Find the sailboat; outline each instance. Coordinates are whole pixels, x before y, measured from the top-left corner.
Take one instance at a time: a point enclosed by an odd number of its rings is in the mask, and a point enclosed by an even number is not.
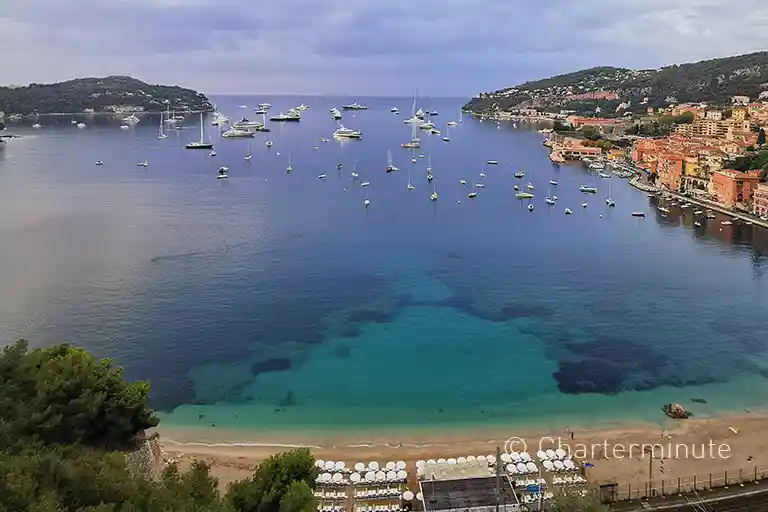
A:
[[[163,112],[161,111],[160,115],[159,130],[157,138],[160,140],[166,139],[168,136],[164,132],[164,127]]]
[[[292,172],[291,157],[291,152],[289,152],[288,155],[288,164],[286,168],[286,172]]]
[[[473,179],[473,187],[472,191],[468,194],[468,198],[473,199],[477,196],[477,192],[475,190],[475,182]]]
[[[427,173],[430,174],[432,170],[431,159],[431,154],[428,158],[428,164],[426,168]]]
[[[185,149],[214,149],[214,143],[205,142],[203,120],[203,115],[204,114],[200,113],[200,142],[191,142],[185,145]]]
[[[450,142],[449,129],[451,125],[449,122],[447,126],[446,125],[446,130],[445,134],[442,138],[442,140],[445,142]]]
[[[386,172],[389,173],[396,171],[400,170],[399,169],[393,165],[391,150],[388,150],[388,164],[386,168]]]
[[[368,208],[370,204],[370,200],[368,199],[367,188],[366,189],[365,194],[364,205],[367,209]]]
[[[423,117],[423,113],[419,108],[418,112],[417,109],[418,89],[414,97],[412,106],[411,117],[405,120],[404,119],[404,123],[422,124]]]
[[[252,158],[251,144],[249,140],[248,145],[248,151],[244,158],[246,161],[250,161]]]
[[[357,160],[355,156],[353,159],[353,169],[351,173],[350,172],[350,177],[354,180],[356,180],[359,176],[359,175],[356,171],[356,164]]]
[[[615,207],[615,202],[611,197],[611,190],[612,180],[610,180],[609,183],[608,192],[605,201],[607,206],[611,207]]]
[[[551,197],[551,188],[549,188],[548,191],[545,201],[547,204],[551,206],[555,204],[555,200]]]
[[[436,192],[436,190],[434,182],[433,183],[433,192],[430,196],[430,201],[434,202],[437,201],[438,197],[438,195]]]
[[[415,190],[415,187],[412,185],[411,180],[411,168],[414,166],[412,165],[408,172],[408,177],[407,190],[410,191]]]

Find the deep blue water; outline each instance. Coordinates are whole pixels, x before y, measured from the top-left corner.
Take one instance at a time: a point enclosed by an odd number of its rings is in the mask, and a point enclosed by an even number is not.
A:
[[[199,135],[195,116],[165,140],[156,140],[158,118],[146,117],[130,132],[94,119],[81,131],[65,120],[42,119],[43,128],[8,127],[22,136],[0,152],[0,340],[25,337],[38,346],[67,340],[124,365],[128,377],[152,380],[152,400],[168,424],[237,427],[305,427],[579,423],[636,418],[659,420],[661,404],[679,400],[699,414],[763,406],[768,372],[767,230],[742,225],[722,226],[719,218],[695,229],[691,212],[659,217],[647,196],[615,178],[611,190],[618,207],[608,210],[603,201],[608,183],[576,166],[552,167],[536,130],[467,119],[452,131],[450,144],[423,133],[421,153],[431,157],[439,201],[430,203],[425,158],[414,163],[399,145],[410,138],[410,126],[403,123],[411,99],[216,97],[220,109],[235,120],[265,100],[278,112],[305,101],[310,107],[300,124],[277,124],[251,141],[253,161],[245,162],[246,140],[222,140],[206,119],[206,130],[216,143],[217,156],[181,148]],[[327,110],[355,99],[370,106],[368,111],[344,114],[343,124],[363,131],[363,141],[321,143],[336,127]],[[461,100],[431,100],[423,106],[441,113],[433,119],[444,132],[446,121],[458,119]],[[513,184],[535,184],[535,212],[514,198]],[[458,180],[479,181],[483,170],[485,186],[472,201]],[[544,201],[551,179],[557,179],[558,205],[549,209]],[[582,210],[580,183],[601,188]],[[386,174],[387,150],[391,149],[400,173]],[[220,164],[230,167],[229,180],[214,179]],[[359,181],[370,181],[368,210]],[[527,170],[527,180],[512,179],[518,166]],[[360,179],[356,185],[349,176],[355,160]],[[629,216],[636,209],[649,212],[645,220]],[[409,168],[416,191],[406,191]],[[399,117],[388,112],[393,103],[404,112]],[[690,403],[692,397],[705,397],[707,405]],[[285,173],[289,151],[294,171]],[[489,158],[501,164],[482,167]],[[134,166],[147,158],[148,168]]]

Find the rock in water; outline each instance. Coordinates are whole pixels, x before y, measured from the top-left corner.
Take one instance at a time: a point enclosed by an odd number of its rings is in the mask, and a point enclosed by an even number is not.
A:
[[[676,419],[685,419],[690,418],[691,414],[683,408],[683,406],[678,403],[671,403],[663,406],[664,413],[670,417]]]

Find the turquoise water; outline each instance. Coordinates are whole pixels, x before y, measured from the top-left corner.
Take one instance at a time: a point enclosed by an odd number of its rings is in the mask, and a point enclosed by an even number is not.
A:
[[[747,225],[722,226],[720,217],[701,228],[693,227],[692,212],[674,211],[666,219],[656,215],[650,199],[621,180],[613,180],[614,210],[603,206],[605,182],[575,166],[552,167],[536,130],[467,120],[451,131],[451,143],[424,134],[422,153],[431,156],[439,202],[430,204],[424,158],[411,167],[414,192],[406,191],[411,156],[398,145],[410,138],[410,128],[388,110],[394,104],[408,112],[411,100],[365,98],[371,110],[345,115],[344,125],[364,131],[363,141],[321,143],[335,128],[327,110],[352,98],[217,98],[227,115],[243,115],[237,105],[270,101],[276,111],[304,102],[311,105],[300,124],[278,126],[252,141],[253,161],[245,163],[246,141],[215,139],[217,156],[180,149],[197,135],[194,118],[163,142],[156,139],[157,119],[146,119],[130,132],[93,119],[86,130],[76,130],[67,119],[38,131],[11,126],[23,136],[0,153],[0,279],[7,287],[0,300],[0,339],[28,338],[36,345],[70,340],[125,366],[128,377],[152,380],[152,400],[167,425],[280,430],[438,428],[515,425],[557,426],[634,420],[663,421],[660,405],[677,400],[701,416],[763,407],[768,373],[768,295],[765,278],[768,232]],[[512,172],[522,166],[535,186],[534,213],[514,197]],[[432,100],[438,126],[458,117],[459,100]],[[355,161],[361,180],[370,181],[371,208],[362,207],[366,191],[348,177]],[[459,179],[479,180],[483,170],[485,186],[473,202]],[[600,191],[583,210],[579,184],[599,186]],[[548,209],[544,201],[551,178],[557,180],[558,206]],[[400,173],[384,174],[387,150],[391,149]],[[213,178],[219,165],[230,167],[229,181]],[[638,209],[650,213],[645,220],[629,216]],[[481,166],[486,159],[500,160],[500,166]],[[294,172],[284,173],[290,151]],[[267,136],[276,143],[270,151],[262,144]],[[133,165],[147,158],[148,169]]]

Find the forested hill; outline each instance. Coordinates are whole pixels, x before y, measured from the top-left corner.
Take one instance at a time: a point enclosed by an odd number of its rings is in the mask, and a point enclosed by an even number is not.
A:
[[[722,105],[729,104],[732,96],[748,96],[753,102],[762,93],[768,94],[768,51],[742,55],[671,66],[650,70],[635,70],[611,67],[596,67],[540,80],[527,82],[517,86],[479,95],[466,104],[464,108],[476,112],[506,111],[517,108],[536,108],[549,111],[570,110],[583,111],[600,106],[603,111],[614,111],[618,105],[625,102],[631,104],[631,110],[640,111],[650,106],[656,108],[666,106],[671,103],[700,102]]]
[[[90,108],[97,112],[107,111],[109,106],[130,107],[142,107],[146,110],[156,111],[165,109],[169,104],[171,109],[180,110],[211,110],[211,104],[205,95],[196,91],[176,86],[152,85],[131,77],[123,76],[111,76],[100,78],[81,78],[53,84],[32,84],[22,87],[0,87],[0,110],[9,115],[17,114],[78,113]]]

